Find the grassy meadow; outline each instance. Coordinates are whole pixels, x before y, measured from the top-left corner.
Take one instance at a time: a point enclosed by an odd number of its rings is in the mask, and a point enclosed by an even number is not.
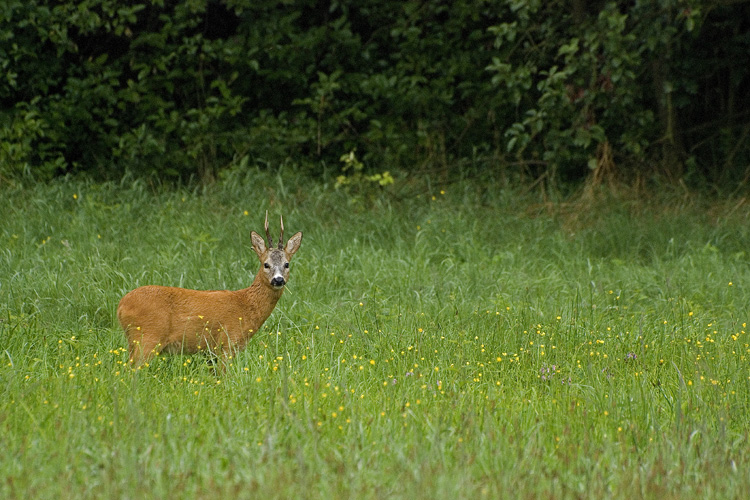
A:
[[[750,209],[741,199],[709,202],[665,193],[657,200],[608,199],[583,203],[543,203],[528,194],[467,182],[402,185],[397,196],[359,196],[290,174],[252,172],[196,189],[161,189],[130,179],[118,185],[66,180],[28,188],[3,188],[0,233],[0,498],[630,498],[744,498],[750,488],[750,338],[746,332],[750,316]],[[126,342],[114,315],[120,297],[138,285],[157,284],[203,289],[235,289],[248,287],[260,265],[250,247],[250,230],[260,231],[268,208],[276,238],[278,214],[283,212],[287,237],[301,229],[305,237],[292,262],[289,286],[265,326],[219,376],[204,356],[161,356],[137,372],[127,366]]]

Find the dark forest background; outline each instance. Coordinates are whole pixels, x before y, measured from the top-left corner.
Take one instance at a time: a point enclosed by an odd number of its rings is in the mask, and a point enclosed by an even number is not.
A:
[[[212,179],[226,169],[293,162],[314,176],[352,166],[365,172],[441,173],[445,175],[490,174],[513,180],[576,183],[585,179],[637,181],[657,177],[698,186],[745,186],[750,180],[750,2],[727,0],[586,1],[434,0],[288,1],[240,0],[79,1],[7,0],[0,4],[0,183],[22,178],[44,180],[70,173],[83,173],[102,180],[129,174],[164,179]]]

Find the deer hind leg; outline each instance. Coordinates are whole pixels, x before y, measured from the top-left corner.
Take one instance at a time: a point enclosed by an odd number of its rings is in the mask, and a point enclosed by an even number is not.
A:
[[[152,336],[133,329],[129,329],[128,334],[129,360],[130,364],[137,368],[148,362],[152,357],[160,351],[162,347],[156,336]]]

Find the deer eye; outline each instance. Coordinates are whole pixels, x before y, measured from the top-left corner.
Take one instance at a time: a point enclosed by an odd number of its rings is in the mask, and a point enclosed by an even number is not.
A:
[[[289,264],[288,262],[284,264],[284,266],[285,268],[289,268]]]
[[[264,268],[266,269],[270,269],[270,265],[268,263],[264,263]]]

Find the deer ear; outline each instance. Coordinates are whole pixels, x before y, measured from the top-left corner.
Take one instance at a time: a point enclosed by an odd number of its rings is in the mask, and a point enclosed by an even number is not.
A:
[[[251,235],[252,247],[255,252],[259,257],[266,252],[266,247],[265,242],[259,234],[252,230]]]
[[[286,245],[285,250],[286,253],[289,258],[296,253],[300,246],[302,238],[302,232],[298,232],[289,239]]]

